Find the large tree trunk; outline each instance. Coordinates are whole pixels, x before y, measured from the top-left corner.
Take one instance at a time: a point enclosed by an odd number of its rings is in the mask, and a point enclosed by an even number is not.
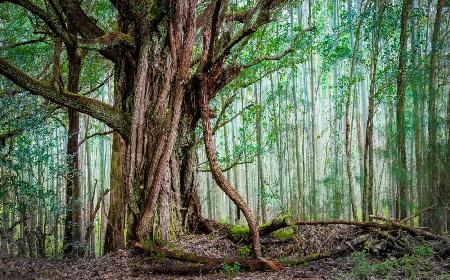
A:
[[[176,17],[164,19],[167,29],[168,37],[162,36],[156,32],[148,35],[149,23],[144,17],[140,22],[136,22],[137,18],[132,22],[125,18],[120,19],[119,27],[122,32],[127,33],[136,28],[136,48],[131,57],[128,49],[121,49],[120,61],[115,64],[115,107],[131,116],[131,127],[128,139],[120,140],[118,134],[114,137],[112,166],[111,203],[107,233],[105,239],[105,252],[125,246],[123,234],[125,205],[127,205],[127,241],[148,239],[166,241],[177,236],[187,228],[195,229],[197,219],[200,215],[200,208],[196,190],[197,157],[194,147],[194,130],[197,119],[193,99],[194,95],[188,93],[186,89],[192,49],[194,30],[194,1],[183,2],[179,0],[174,9]]]
[[[125,143],[122,138],[118,133],[113,133],[113,139],[111,160],[110,179],[110,201],[107,226],[106,228],[104,246],[104,253],[106,253],[125,248],[124,230],[125,220],[125,191],[126,189],[124,177],[123,177],[125,153]]]

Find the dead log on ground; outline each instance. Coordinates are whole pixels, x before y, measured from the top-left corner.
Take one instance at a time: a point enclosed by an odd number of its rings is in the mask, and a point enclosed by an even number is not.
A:
[[[343,244],[343,245],[339,246],[336,248],[324,252],[311,254],[307,256],[302,258],[302,259],[289,262],[289,265],[298,265],[303,264],[309,262],[316,261],[321,259],[328,258],[339,255],[341,255],[348,252],[353,251],[359,248],[369,239],[370,235],[369,234],[365,234],[359,236],[352,240]]]
[[[203,256],[198,255],[191,253],[176,251],[160,247],[153,247],[148,249],[138,242],[133,242],[132,247],[140,251],[146,252],[160,256],[171,259],[181,261],[193,263],[199,263],[209,265],[211,270],[215,266],[220,269],[224,265],[230,265],[238,263],[240,267],[240,269],[254,271],[262,271],[273,270],[278,271],[283,268],[282,264],[277,261],[272,261],[261,258],[250,259],[244,258],[222,258]],[[198,266],[200,271],[202,267]]]
[[[333,221],[312,221],[308,222],[300,221],[295,223],[295,225],[348,225],[355,226],[363,228],[377,228],[385,230],[403,230],[409,233],[414,236],[420,236],[427,239],[434,240],[442,241],[450,244],[449,240],[447,238],[425,231],[403,224],[396,222],[381,223],[373,222],[363,222],[340,220]]]

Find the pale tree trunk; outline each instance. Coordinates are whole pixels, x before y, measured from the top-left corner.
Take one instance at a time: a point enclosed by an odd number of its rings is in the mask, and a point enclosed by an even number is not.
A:
[[[88,228],[92,227],[95,228],[94,222],[95,218],[91,221],[94,211],[94,201],[95,193],[94,187],[92,183],[92,176],[93,178],[92,169],[92,151],[90,145],[90,140],[86,139],[84,143],[86,163],[86,187],[87,206],[86,204],[87,209],[85,217],[87,222],[86,225]],[[95,230],[93,229],[87,229],[85,233],[89,236],[85,236],[86,244],[88,252],[91,256],[95,257]],[[84,115],[84,121],[85,137],[88,137],[88,134],[90,119],[88,115]]]
[[[266,199],[265,176],[264,167],[263,156],[261,155],[263,151],[262,134],[262,107],[257,105],[261,105],[261,86],[260,84],[259,89],[255,83],[254,88],[254,95],[255,103],[258,107],[257,108],[255,126],[256,133],[257,153],[257,164],[258,182],[257,187],[258,185],[258,194],[257,198],[260,202],[261,221],[264,222],[267,220]]]
[[[446,162],[446,166],[444,166],[444,170],[450,170],[450,88],[448,89],[447,100],[447,133]],[[445,194],[446,203],[450,205],[450,172],[446,172],[446,191],[445,189],[446,196]],[[447,224],[447,234],[450,230],[450,207],[447,205],[446,214],[447,216],[446,222]]]
[[[228,133],[228,126],[225,125],[223,128],[223,135],[224,143],[225,157],[228,161],[230,158],[229,144]],[[228,216],[230,224],[234,223],[234,207],[233,202],[231,199],[227,199],[228,201]],[[231,175],[232,171],[227,169],[226,174],[227,180],[231,182]],[[225,101],[222,96],[221,100],[222,106],[225,106]]]
[[[240,175],[238,165],[236,164],[232,169],[233,173],[234,183],[236,189],[239,193],[240,179]],[[232,141],[232,146],[234,147],[236,144],[235,122],[236,120],[235,119],[231,121]],[[239,208],[235,206],[235,221],[234,219],[235,224],[239,224],[241,217]]]
[[[351,144],[352,128],[350,117],[350,107],[352,99],[353,74],[355,70],[356,64],[356,58],[357,52],[359,48],[359,41],[360,33],[362,22],[362,17],[358,18],[358,22],[355,33],[355,42],[353,42],[353,36],[351,36],[352,54],[349,77],[349,82],[347,88],[347,96],[345,106],[345,115],[344,119],[345,127],[345,145],[346,167],[349,189],[349,201],[350,211],[352,214],[354,220],[358,220],[357,215],[354,194],[353,169],[352,164],[352,148]],[[361,15],[362,7],[359,7],[360,9],[358,14]]]

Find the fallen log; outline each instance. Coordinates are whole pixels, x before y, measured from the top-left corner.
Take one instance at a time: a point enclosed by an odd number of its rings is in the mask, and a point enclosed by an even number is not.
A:
[[[207,219],[203,219],[197,223],[198,228],[201,229],[201,233],[209,234],[213,232],[217,231],[221,232],[226,235],[228,239],[232,240],[234,242],[243,242],[247,243],[250,242],[250,232],[247,226],[237,225],[223,224],[213,220]],[[270,221],[259,226],[259,233],[261,237],[267,236],[276,231],[287,227],[291,225],[291,220],[290,216],[285,216],[280,218],[276,218]]]
[[[385,231],[382,231],[378,229],[376,229],[372,231],[372,232],[380,237],[389,241],[391,241],[392,244],[397,247],[397,249],[405,250],[409,252],[411,252],[411,249],[402,241],[397,238],[393,237],[392,235]]]
[[[179,275],[192,275],[205,274],[214,272],[218,271],[222,269],[222,265],[218,265],[214,264],[213,265],[205,264],[198,264],[196,265],[189,265],[177,266],[173,265],[169,266],[165,265],[160,266],[151,268],[146,271],[147,273],[156,274],[161,274],[168,275],[166,274]]]
[[[216,265],[219,269],[224,265],[240,264],[240,269],[254,271],[262,271],[273,270],[278,271],[283,268],[282,264],[277,261],[273,261],[262,258],[249,259],[247,258],[238,258],[234,257],[228,258],[222,258],[203,256],[185,252],[171,250],[164,248],[155,246],[151,248],[146,248],[141,244],[137,242],[133,242],[131,246],[136,249],[140,251],[146,252],[167,258],[175,260],[193,263],[197,263],[206,264],[210,266],[209,270]],[[207,268],[198,266],[199,270]]]
[[[340,220],[336,220],[332,221],[312,221],[308,222],[302,221],[297,222],[294,224],[299,226],[304,225],[348,225],[355,226],[363,228],[379,228],[385,230],[403,230],[415,236],[421,236],[428,239],[433,240],[438,240],[443,242],[450,243],[448,239],[442,236],[436,235],[430,232],[425,231],[403,224],[396,222],[381,223],[373,222],[363,222]]]
[[[343,244],[343,245],[339,246],[336,248],[324,252],[311,254],[298,260],[288,262],[289,265],[299,265],[310,262],[315,261],[322,259],[329,258],[334,256],[341,255],[352,250],[354,251],[356,248],[360,248],[369,238],[370,234],[365,234],[359,236],[352,240]]]

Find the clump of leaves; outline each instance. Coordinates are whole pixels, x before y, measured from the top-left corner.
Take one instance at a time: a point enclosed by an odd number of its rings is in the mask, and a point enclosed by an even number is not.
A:
[[[399,260],[399,265],[405,273],[408,280],[409,279],[418,279],[418,275],[420,271],[423,264],[423,260],[421,259],[416,255],[406,255]]]
[[[433,249],[427,246],[421,245],[417,246],[416,246],[413,251],[415,255],[418,255],[424,257],[429,256],[433,254]]]
[[[365,251],[360,251],[352,254],[351,257],[355,264],[355,267],[350,275],[357,279],[364,279],[369,277],[372,273],[372,268],[369,262],[368,261],[367,256]]]
[[[228,264],[224,264],[223,267],[223,271],[227,274],[231,276],[233,276],[240,271],[240,264],[236,262],[237,263]]]
[[[291,227],[289,227],[285,229],[280,229],[274,232],[274,236],[278,239],[283,240],[292,238],[294,235],[294,229]]]
[[[165,255],[161,252],[157,251],[152,254],[152,255],[155,259],[156,261],[161,263],[164,262],[165,258]]]
[[[239,256],[244,257],[244,258],[249,256],[251,252],[251,250],[249,246],[244,246],[240,248],[239,247],[238,252]]]
[[[247,226],[239,225],[229,225],[229,230],[233,237],[234,238],[237,240],[244,238],[249,235],[250,232],[248,227]]]

